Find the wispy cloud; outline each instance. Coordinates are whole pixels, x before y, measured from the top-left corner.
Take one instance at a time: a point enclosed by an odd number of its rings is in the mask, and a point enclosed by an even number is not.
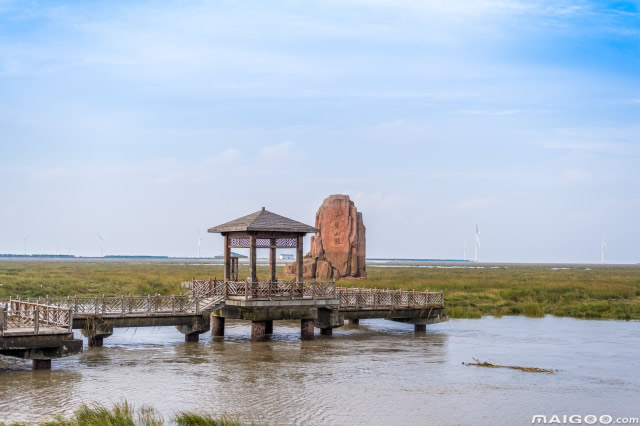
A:
[[[517,114],[521,112],[519,109],[509,109],[505,110],[460,110],[459,113],[464,114],[470,115],[489,116],[504,116]]]
[[[276,145],[263,147],[260,152],[260,155],[263,160],[278,163],[285,163],[297,161],[304,157],[304,153],[298,150],[294,143],[290,141],[286,141]]]

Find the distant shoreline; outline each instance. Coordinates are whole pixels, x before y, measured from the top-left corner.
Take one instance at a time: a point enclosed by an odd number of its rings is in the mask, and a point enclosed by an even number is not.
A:
[[[97,257],[87,257],[71,255],[59,255],[39,254],[29,255],[7,254],[0,254],[0,261],[20,261],[35,262],[42,261],[71,262],[142,263],[191,264],[195,265],[222,264],[224,259],[216,257],[182,257],[134,255],[130,256],[120,255]],[[401,258],[366,258],[368,267],[382,267],[389,266],[400,267],[404,266],[411,267],[426,265],[453,265],[471,268],[493,266],[548,266],[615,267],[619,266],[623,267],[636,266],[640,267],[640,263],[603,263],[560,262],[475,262],[470,260],[454,259],[423,259]],[[282,265],[293,263],[292,259],[277,259],[277,264]],[[258,264],[268,263],[268,258],[257,258]],[[244,264],[249,262],[248,258],[240,258],[239,263]]]

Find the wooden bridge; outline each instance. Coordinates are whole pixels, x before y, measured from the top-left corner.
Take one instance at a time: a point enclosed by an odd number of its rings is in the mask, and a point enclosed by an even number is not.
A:
[[[182,295],[111,296],[22,299],[11,299],[0,301],[0,354],[32,359],[34,368],[50,368],[51,359],[78,353],[82,348],[82,340],[74,339],[72,329],[79,329],[88,340],[89,346],[102,346],[104,338],[110,336],[116,327],[174,326],[185,335],[186,342],[198,341],[200,334],[210,331],[215,338],[223,338],[225,318],[251,320],[251,341],[263,341],[273,333],[273,320],[301,320],[301,340],[314,339],[314,328],[319,328],[322,335],[332,335],[332,329],[343,325],[346,319],[356,324],[360,319],[379,318],[414,324],[416,332],[425,331],[426,325],[448,320],[444,308],[444,296],[442,292],[424,292],[337,287],[335,282],[292,282],[286,281],[250,282],[195,279],[181,284],[188,291]]]
[[[426,331],[426,325],[447,320],[442,292],[425,292],[337,287],[335,281],[303,281],[303,240],[305,235],[318,229],[268,211],[263,206],[262,210],[210,229],[209,232],[221,233],[224,238],[224,280],[194,280],[182,284],[189,291],[181,295],[74,297],[0,301],[0,354],[32,359],[34,368],[50,368],[51,359],[79,352],[82,348],[82,341],[73,338],[72,329],[79,329],[88,340],[89,346],[102,346],[104,338],[111,336],[115,327],[174,326],[185,335],[185,341],[199,341],[199,335],[210,330],[215,338],[223,338],[225,318],[251,320],[251,341],[262,341],[273,333],[273,320],[301,320],[301,340],[314,339],[314,328],[319,328],[322,335],[331,335],[333,328],[343,326],[346,319],[356,324],[360,319],[379,318],[413,324],[416,332]],[[293,281],[278,281],[276,271],[276,252],[277,248],[296,249],[297,275]],[[238,265],[231,256],[232,247],[249,247],[249,278],[245,281],[238,281]],[[270,280],[262,282],[257,279],[257,248],[269,249]]]

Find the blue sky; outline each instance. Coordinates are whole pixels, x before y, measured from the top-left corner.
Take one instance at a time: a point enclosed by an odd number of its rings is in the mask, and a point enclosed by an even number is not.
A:
[[[318,207],[328,194],[348,193],[365,216],[369,257],[462,258],[465,239],[471,252],[476,222],[481,232],[480,260],[514,262],[599,262],[603,234],[608,243],[607,262],[640,262],[640,171],[640,18],[638,2],[541,1],[405,1],[401,0],[162,2],[0,1],[0,253],[24,251],[42,253],[65,252],[86,256],[99,254],[98,232],[104,237],[105,254],[196,255],[198,231],[265,207],[272,211],[312,224]],[[219,255],[222,243],[218,236],[204,235],[202,255]]]

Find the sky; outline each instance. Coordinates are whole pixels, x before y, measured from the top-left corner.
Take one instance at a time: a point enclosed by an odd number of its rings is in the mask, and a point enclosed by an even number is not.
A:
[[[603,237],[607,243],[606,263],[640,263],[640,3],[549,0],[440,0],[208,1],[0,1],[0,253],[54,253],[99,256],[102,235],[104,254],[131,254],[196,256],[200,231],[202,257],[222,254],[222,239],[205,229],[264,208],[313,226],[318,207],[329,194],[348,194],[362,213],[367,230],[367,257],[463,259],[466,241],[468,258],[473,258],[475,226],[480,230],[480,262],[600,262]]]

